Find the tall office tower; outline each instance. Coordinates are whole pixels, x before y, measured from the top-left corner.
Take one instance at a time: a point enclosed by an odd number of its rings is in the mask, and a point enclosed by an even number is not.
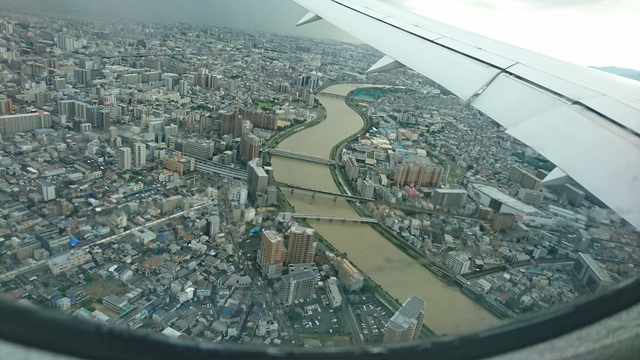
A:
[[[221,128],[220,135],[223,136],[227,135],[231,135],[234,139],[240,137],[242,133],[242,117],[240,116],[238,111],[229,112],[220,112],[220,116]]]
[[[189,87],[188,82],[184,80],[180,80],[179,83],[179,91],[180,95],[185,96],[188,94]]]
[[[248,194],[251,201],[256,201],[258,194],[262,194],[266,195],[269,182],[269,177],[260,163],[260,160],[256,158],[249,162],[247,167],[248,173],[247,184],[248,182]]]
[[[116,153],[117,157],[116,157],[118,168],[118,169],[123,170],[130,170],[132,167],[132,158],[131,149],[127,147],[119,147]]]
[[[407,342],[415,340],[419,338],[421,332],[422,324],[424,320],[424,310],[425,304],[423,300],[415,296],[412,296],[407,299],[403,305],[391,318],[386,327],[383,343],[390,343]]]
[[[452,209],[461,208],[465,206],[466,199],[467,195],[467,191],[460,189],[435,189],[432,198],[432,204],[436,207],[447,208]]]
[[[133,155],[133,166],[136,168],[142,168],[146,167],[146,145],[143,143],[136,143],[134,144]]]
[[[287,250],[286,262],[294,264],[305,263],[309,263],[313,262],[317,243],[315,240],[315,229],[296,226],[294,226],[288,231],[289,238]]]
[[[284,245],[284,241],[281,235],[280,235],[274,231],[263,231],[261,239],[261,245],[258,251],[257,260],[263,274],[269,278],[276,278],[282,276],[282,259],[285,252]]]
[[[216,236],[219,232],[220,224],[220,217],[217,215],[212,215],[214,216],[210,216],[207,220],[206,235],[212,237]]]
[[[229,81],[227,85],[228,90],[230,93],[234,93],[235,91],[235,82],[233,81]]]
[[[240,153],[242,157],[246,160],[251,160],[258,157],[260,150],[261,140],[256,136],[252,134],[243,134],[241,141],[241,149]]]

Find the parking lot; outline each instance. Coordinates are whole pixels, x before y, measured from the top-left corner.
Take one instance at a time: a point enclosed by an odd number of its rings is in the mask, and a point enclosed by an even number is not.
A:
[[[384,335],[386,325],[392,315],[389,310],[385,309],[374,304],[370,304],[366,305],[354,305],[353,308],[360,323],[361,329],[366,339],[371,342],[382,342]]]
[[[342,320],[339,313],[337,313],[332,309],[323,305],[321,298],[320,300],[321,291],[318,291],[316,295],[317,299],[311,299],[297,304],[293,304],[289,307],[303,311],[303,315],[302,319],[291,322],[295,330],[300,333],[319,333],[342,334]]]

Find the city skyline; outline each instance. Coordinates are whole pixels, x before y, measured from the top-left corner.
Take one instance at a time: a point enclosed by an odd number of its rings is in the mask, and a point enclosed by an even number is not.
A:
[[[612,66],[640,70],[640,49],[625,44],[626,34],[640,33],[640,23],[634,20],[640,17],[640,5],[630,0],[602,1],[576,1],[554,2],[535,0],[520,0],[515,2],[503,0],[456,0],[444,3],[431,0],[381,0],[388,4],[405,8],[432,19],[492,38],[583,66]],[[156,22],[183,22],[280,34],[331,39],[352,42],[361,42],[325,21],[321,21],[299,28],[293,26],[307,11],[292,0],[277,0],[266,2],[251,0],[240,0],[232,2],[217,0],[190,0],[191,6],[179,6],[178,12],[175,3],[167,0],[154,1],[151,7],[148,0],[115,0],[110,2],[69,0],[59,1],[55,5],[36,0],[29,3],[36,4],[50,16],[65,17],[82,14],[89,14],[94,16]]]

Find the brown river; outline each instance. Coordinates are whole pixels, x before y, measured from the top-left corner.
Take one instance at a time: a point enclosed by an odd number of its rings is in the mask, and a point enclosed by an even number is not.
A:
[[[447,286],[432,273],[392,244],[368,225],[321,222],[309,222],[327,240],[341,252],[346,253],[348,258],[362,271],[394,297],[403,302],[413,294],[425,301],[425,318],[424,323],[436,333],[454,335],[480,330],[497,325],[500,321],[487,311],[460,292],[459,288]],[[327,111],[327,119],[320,124],[301,131],[283,141],[278,148],[321,157],[328,158],[332,147],[342,140],[357,132],[363,125],[362,118],[345,104],[344,100],[317,96]],[[333,180],[328,166],[286,158],[274,156],[272,162],[276,179],[283,182],[334,192],[339,192]],[[358,217],[357,213],[346,201],[320,195],[312,198],[311,194],[299,191],[292,194],[284,188],[283,192],[298,213],[315,214],[331,214]],[[349,84],[342,84],[327,88],[323,92],[345,95],[357,86]]]

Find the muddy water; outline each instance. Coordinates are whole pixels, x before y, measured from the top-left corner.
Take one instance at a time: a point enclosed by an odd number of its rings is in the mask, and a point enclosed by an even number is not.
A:
[[[455,287],[448,287],[434,275],[388,241],[368,225],[321,222],[311,222],[312,226],[328,241],[341,252],[347,253],[348,258],[361,270],[393,296],[402,302],[412,295],[416,295],[425,301],[425,324],[439,334],[458,334],[487,328],[498,324],[499,320],[465,296]],[[363,125],[362,119],[340,99],[333,99],[319,96],[318,98],[327,110],[327,119],[320,124],[305,130],[287,139],[280,144],[279,148],[322,157],[328,158],[331,148],[340,141],[358,131]],[[334,192],[339,192],[327,166],[274,156],[272,162],[276,180]],[[320,195],[312,198],[311,194],[299,191],[291,192],[285,189],[284,194],[298,213],[319,214],[333,214],[354,217],[359,216],[345,200],[334,201],[333,197]],[[328,88],[324,92],[345,95],[356,86],[345,84]]]

